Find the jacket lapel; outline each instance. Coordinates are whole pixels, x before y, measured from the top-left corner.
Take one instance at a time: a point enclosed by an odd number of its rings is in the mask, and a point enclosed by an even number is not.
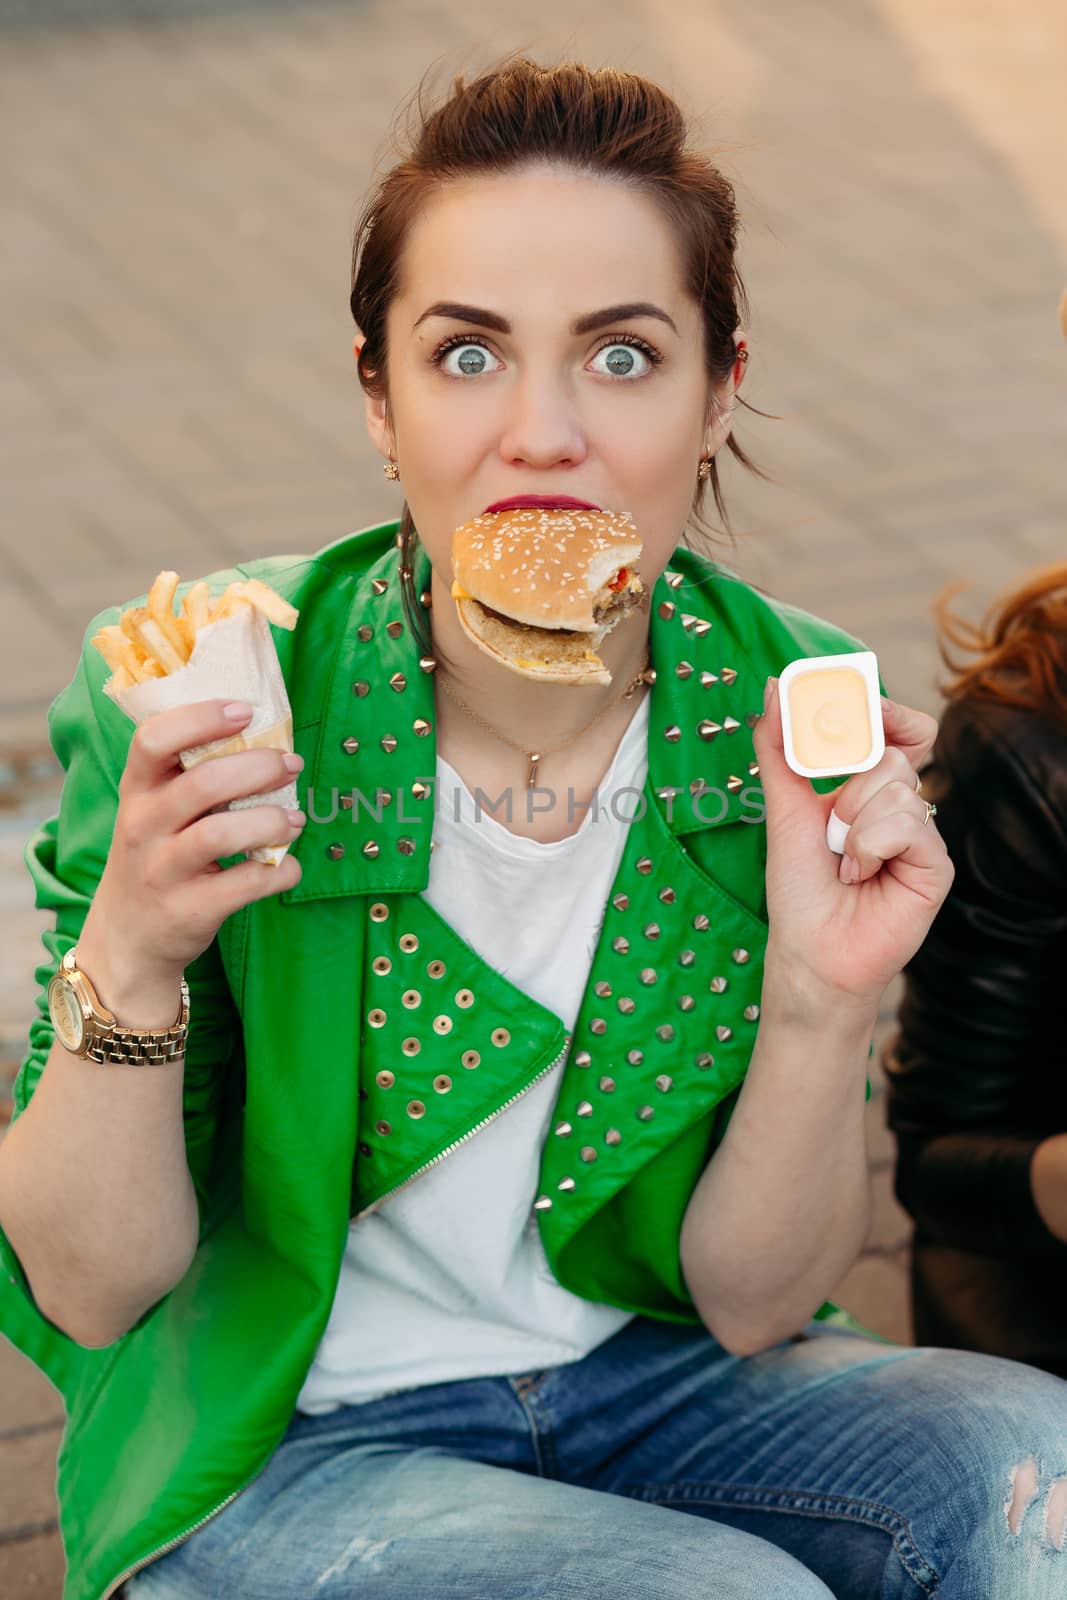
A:
[[[342,632],[334,647],[318,727],[306,730],[304,788],[309,824],[293,848],[303,867],[300,884],[278,897],[287,904],[340,895],[378,895],[422,891],[429,881],[436,751],[432,673],[424,671],[403,614],[393,541],[361,572],[336,577],[348,590],[347,617],[341,606]],[[651,690],[648,782],[672,836],[757,818],[762,810],[750,731],[761,707],[763,681],[742,654],[725,606],[716,603],[713,584],[680,546],[675,563],[658,578],[651,597],[650,658],[657,675]],[[416,594],[430,586],[429,558],[420,546],[414,582]]]
[[[357,1150],[349,1213],[362,1216],[470,1137],[565,1057],[552,1133],[546,1141],[536,1208],[546,1252],[557,1255],[576,1227],[641,1165],[719,1101],[743,1077],[757,1020],[766,927],[760,915],[694,859],[685,837],[758,820],[761,806],[751,736],[764,685],[739,649],[707,568],[680,550],[651,595],[650,656],[657,675],[651,689],[647,779],[607,906],[572,1041],[559,1017],[517,989],[472,950],[420,895],[429,880],[436,748],[432,675],[422,671],[401,605],[392,539],[361,571],[335,573],[341,631],[328,667],[318,723],[294,700],[310,821],[295,848],[303,865],[301,883],[272,900],[276,907],[365,895],[363,933],[344,962],[355,1005],[347,1035],[358,1034],[360,1067]],[[291,917],[257,906],[260,937],[292,933]],[[429,557],[419,550],[415,593],[430,585]]]

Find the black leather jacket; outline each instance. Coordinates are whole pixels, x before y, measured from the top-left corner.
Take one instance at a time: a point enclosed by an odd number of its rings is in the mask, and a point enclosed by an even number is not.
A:
[[[1048,1230],[1034,1206],[1028,1173],[1033,1152],[1042,1139],[1067,1129],[1067,736],[1029,712],[971,700],[949,703],[923,783],[924,796],[939,804],[938,823],[956,868],[955,882],[922,947],[907,967],[897,1034],[889,1040],[883,1058],[889,1081],[889,1122],[898,1139],[897,1197],[915,1220],[912,1280],[915,1341],[1011,1356],[1067,1377],[1067,1321],[1062,1312],[1067,1246]]]

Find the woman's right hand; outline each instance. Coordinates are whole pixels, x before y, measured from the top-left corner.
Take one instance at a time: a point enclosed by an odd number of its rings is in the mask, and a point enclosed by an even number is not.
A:
[[[301,757],[275,749],[260,748],[206,759],[187,770],[180,765],[179,751],[238,733],[248,723],[251,711],[235,720],[224,715],[221,698],[172,709],[143,720],[135,730],[119,786],[119,804],[108,858],[78,944],[91,977],[103,967],[108,987],[115,996],[141,992],[173,993],[184,969],[209,946],[223,920],[246,904],[297,885],[301,868],[291,852],[276,866],[249,860],[221,869],[216,858],[297,838],[306,816],[273,803],[214,813],[216,804],[284,787],[303,763]]]

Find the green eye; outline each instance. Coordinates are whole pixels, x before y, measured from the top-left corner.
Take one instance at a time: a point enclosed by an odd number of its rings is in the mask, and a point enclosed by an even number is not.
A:
[[[442,344],[434,353],[430,360],[450,376],[477,376],[489,370],[488,362],[493,353],[481,341],[465,337],[456,337]],[[445,364],[454,353],[457,360],[451,365]]]
[[[609,348],[606,358],[606,365],[613,374],[619,376],[626,376],[633,372],[637,363],[637,357],[633,351],[624,346],[615,346]]]
[[[662,356],[649,345],[635,336],[614,337],[599,348],[594,359],[605,356],[605,369],[609,375],[623,379],[643,378],[662,360]]]

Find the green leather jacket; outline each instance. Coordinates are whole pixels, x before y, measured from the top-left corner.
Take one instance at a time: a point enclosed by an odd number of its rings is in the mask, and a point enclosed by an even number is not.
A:
[[[301,610],[295,632],[274,631],[292,706],[309,822],[297,844],[302,881],[233,915],[188,972],[192,1009],[184,1071],[184,1131],[201,1216],[200,1247],[186,1276],[114,1345],[83,1348],[40,1313],[14,1250],[0,1232],[0,1328],[63,1392],[67,1414],[57,1485],[68,1573],[63,1600],[106,1600],[130,1573],[197,1529],[258,1475],[283,1435],[329,1316],[349,1227],[483,1128],[562,1061],[554,1128],[543,1149],[535,1210],[546,1256],[559,1283],[577,1295],[669,1321],[699,1322],[679,1266],[679,1233],[688,1198],[725,1128],[757,1034],[765,936],[763,805],[751,735],[766,677],[795,657],[865,648],[841,629],[759,593],[729,571],[680,547],[652,593],[649,776],[618,867],[574,1031],[481,959],[422,897],[430,867],[435,750],[433,685],[402,615],[393,522],[343,538],[312,556],[273,556],[209,576],[214,594],[237,576],[260,576]],[[44,990],[62,955],[76,940],[107,857],[132,724],[100,690],[108,669],[88,638],[120,613],[115,607],[90,622],[76,676],[49,709],[50,740],[67,773],[58,815],[41,825],[25,850],[39,906],[54,911],[27,1054],[14,1087],[16,1117],[28,1103],[53,1043]],[[429,587],[429,560],[420,549],[415,593]],[[851,1320],[828,1301],[818,1315]],[[379,788],[391,801],[369,810]]]

